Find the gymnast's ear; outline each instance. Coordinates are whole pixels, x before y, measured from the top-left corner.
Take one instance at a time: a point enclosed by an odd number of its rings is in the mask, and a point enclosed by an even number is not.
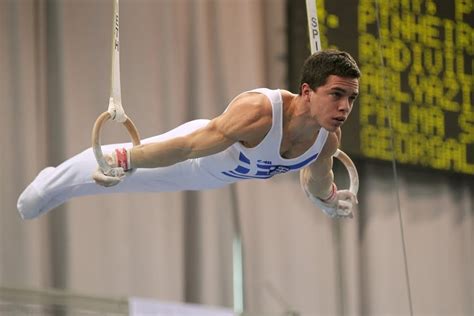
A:
[[[303,83],[300,87],[300,93],[306,101],[309,101],[309,97],[310,93],[312,90],[308,83]]]

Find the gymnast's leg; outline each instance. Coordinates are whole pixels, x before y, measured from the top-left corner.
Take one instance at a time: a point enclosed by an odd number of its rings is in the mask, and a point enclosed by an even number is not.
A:
[[[185,162],[164,168],[148,169],[138,169],[134,171],[116,186],[107,188],[97,185],[92,178],[92,174],[97,168],[97,163],[93,152],[90,148],[55,167],[48,167],[42,170],[30,185],[23,191],[18,200],[17,207],[22,218],[29,219],[37,217],[62,204],[72,198],[79,196],[126,192],[159,192],[185,190],[186,181],[182,181],[185,174],[184,166],[193,162]],[[184,124],[164,134],[145,139],[143,143],[160,141],[187,134],[207,124],[209,120],[196,120]],[[118,148],[131,148],[131,143],[107,145],[102,147],[104,153],[109,153]]]

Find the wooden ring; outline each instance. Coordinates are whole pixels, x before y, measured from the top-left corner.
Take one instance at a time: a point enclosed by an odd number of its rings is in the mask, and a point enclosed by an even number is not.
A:
[[[349,174],[350,182],[350,186],[349,191],[353,193],[355,195],[357,195],[359,187],[359,179],[357,170],[353,162],[348,155],[338,148],[336,152],[333,156],[334,157],[341,161],[347,170]]]
[[[92,146],[95,157],[97,161],[102,172],[107,175],[113,175],[113,168],[107,163],[105,159],[101,148],[100,135],[101,130],[104,124],[107,120],[111,119],[110,113],[106,111],[101,114],[96,120],[92,132]],[[126,128],[128,132],[131,137],[132,141],[134,147],[140,145],[140,138],[139,133],[136,127],[130,118],[127,117],[126,121],[122,123]]]

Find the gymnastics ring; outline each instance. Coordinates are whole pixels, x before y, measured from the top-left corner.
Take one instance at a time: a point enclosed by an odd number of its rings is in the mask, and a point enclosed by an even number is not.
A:
[[[336,152],[333,156],[334,157],[341,161],[347,170],[349,175],[350,181],[350,186],[349,191],[353,193],[355,195],[357,195],[359,187],[359,179],[357,170],[353,162],[348,155],[338,148]]]
[[[96,120],[92,132],[92,146],[95,157],[99,165],[99,167],[104,174],[112,176],[118,176],[121,170],[116,170],[122,168],[114,168],[107,163],[103,155],[102,148],[101,150],[100,133],[103,125],[107,120],[111,119],[111,114],[107,111],[101,114]],[[139,133],[136,127],[130,118],[127,117],[123,124],[126,128],[128,132],[131,137],[132,141],[134,147],[140,145],[140,138]]]

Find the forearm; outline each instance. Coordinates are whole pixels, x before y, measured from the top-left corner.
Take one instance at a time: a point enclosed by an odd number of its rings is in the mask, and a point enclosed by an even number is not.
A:
[[[211,121],[205,128],[199,129],[188,135],[174,138],[165,141],[146,144],[134,147],[130,150],[130,158],[131,168],[152,168],[169,166],[189,159],[207,156],[220,152],[232,145],[235,141],[227,137],[213,126]]]
[[[302,183],[307,191],[314,196],[319,198],[323,200],[329,197],[333,191],[333,186],[334,176],[332,170],[330,170],[324,174],[314,174],[309,167],[307,167],[301,171],[301,179]]]
[[[301,172],[300,178],[302,187],[309,199],[324,212],[324,213],[333,218],[352,218],[352,208],[354,204],[357,204],[357,198],[353,193],[347,190],[338,190],[334,182],[334,176],[332,170],[332,158],[330,164],[306,167]],[[324,171],[328,171],[325,174]],[[326,168],[331,167],[331,169]]]
[[[183,161],[189,158],[191,150],[184,137],[178,137],[167,141],[145,144],[134,147],[130,150],[130,156],[131,168],[152,168],[169,166]]]

